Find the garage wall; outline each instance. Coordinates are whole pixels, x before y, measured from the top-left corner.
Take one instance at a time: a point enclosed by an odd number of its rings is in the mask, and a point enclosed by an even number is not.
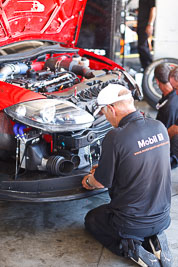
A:
[[[156,1],[157,11],[155,29],[154,58],[155,59],[166,57],[169,57],[178,58],[178,0],[158,0]]]

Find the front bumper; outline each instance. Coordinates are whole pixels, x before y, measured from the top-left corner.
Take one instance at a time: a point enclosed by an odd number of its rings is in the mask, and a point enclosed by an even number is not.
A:
[[[82,180],[84,176],[88,173],[89,169],[87,167],[85,170],[79,171],[75,171],[70,175],[66,176],[54,177],[50,177],[50,175],[44,172],[30,172],[22,174],[15,181],[13,178],[12,171],[11,174],[4,171],[0,172],[0,200],[12,201],[29,202],[44,202],[65,201],[84,198],[101,193],[108,189],[87,190],[82,187]],[[12,170],[12,166],[8,166],[5,162],[6,166],[5,170]]]

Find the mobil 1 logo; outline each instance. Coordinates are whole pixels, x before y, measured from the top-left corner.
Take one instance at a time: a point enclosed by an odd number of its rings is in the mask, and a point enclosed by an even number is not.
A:
[[[148,139],[144,139],[137,141],[138,145],[139,148],[143,148],[150,145],[155,144],[159,142],[164,141],[164,137],[162,133],[158,133],[160,134],[157,134],[147,138]]]

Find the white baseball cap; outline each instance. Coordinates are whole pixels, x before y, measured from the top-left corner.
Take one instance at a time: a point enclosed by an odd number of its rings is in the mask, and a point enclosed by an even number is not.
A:
[[[93,114],[93,116],[96,116],[104,106],[115,103],[116,102],[123,100],[126,100],[132,97],[132,95],[130,91],[129,90],[127,94],[121,95],[119,96],[120,91],[124,89],[128,89],[123,86],[118,84],[110,84],[107,86],[99,92],[97,99],[97,107]]]

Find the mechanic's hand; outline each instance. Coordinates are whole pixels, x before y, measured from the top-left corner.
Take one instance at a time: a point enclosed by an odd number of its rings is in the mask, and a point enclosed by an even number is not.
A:
[[[98,166],[98,164],[94,165],[93,165],[91,170],[90,171],[91,174],[94,175],[95,171]]]
[[[96,188],[92,186],[89,186],[86,182],[86,181],[91,174],[89,174],[85,176],[84,177],[82,181],[82,185],[85,189],[90,190],[92,190]]]

